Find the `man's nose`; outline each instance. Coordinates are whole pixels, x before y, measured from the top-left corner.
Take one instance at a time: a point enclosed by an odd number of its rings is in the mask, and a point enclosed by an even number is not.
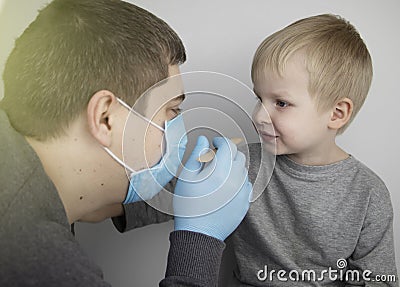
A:
[[[272,124],[271,115],[268,111],[266,107],[261,103],[258,103],[255,108],[253,112],[253,121],[258,125]]]

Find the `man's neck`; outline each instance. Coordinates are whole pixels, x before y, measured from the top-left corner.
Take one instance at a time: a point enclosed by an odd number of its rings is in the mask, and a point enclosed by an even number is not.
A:
[[[105,176],[106,169],[101,165],[96,152],[97,148],[91,148],[83,153],[77,138],[68,138],[58,139],[47,142],[41,142],[27,138],[28,142],[36,152],[42,164],[45,171],[55,186],[64,206],[69,223],[73,223],[88,214],[110,204],[121,202],[123,201],[123,195],[118,196],[112,188],[114,182],[120,182],[122,185],[126,180],[126,189],[127,187],[127,180],[126,175],[119,175],[111,174]],[[104,178],[108,178],[107,182],[102,181]],[[105,152],[103,157],[109,157]]]

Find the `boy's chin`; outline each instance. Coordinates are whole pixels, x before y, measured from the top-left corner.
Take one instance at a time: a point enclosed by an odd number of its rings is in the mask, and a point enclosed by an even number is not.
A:
[[[270,143],[262,142],[262,146],[265,151],[274,155],[279,155],[283,154],[283,152],[278,150],[275,144]]]

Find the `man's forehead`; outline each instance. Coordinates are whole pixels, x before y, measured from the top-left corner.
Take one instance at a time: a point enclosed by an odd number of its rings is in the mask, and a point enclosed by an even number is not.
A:
[[[155,91],[147,94],[143,97],[141,97],[139,101],[135,103],[135,108],[137,111],[147,115],[149,118],[156,113],[161,109],[166,106],[179,105],[185,98],[185,93],[181,90],[175,90],[175,92],[169,91]]]

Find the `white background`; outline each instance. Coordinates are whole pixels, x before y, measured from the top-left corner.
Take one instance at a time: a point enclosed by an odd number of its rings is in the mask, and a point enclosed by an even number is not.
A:
[[[170,24],[182,38],[187,49],[188,61],[182,66],[181,71],[208,70],[228,74],[251,86],[250,75],[250,65],[255,49],[266,36],[300,18],[323,13],[333,13],[343,16],[356,26],[367,44],[373,59],[374,69],[374,77],[370,93],[364,106],[351,126],[337,141],[349,153],[362,161],[379,175],[385,182],[391,193],[395,216],[394,224],[397,266],[400,266],[400,229],[398,216],[400,211],[400,178],[397,165],[400,160],[400,151],[399,118],[400,96],[398,91],[400,59],[400,41],[398,37],[400,1],[394,0],[379,1],[365,0],[348,1],[344,0],[328,1],[313,0],[301,1],[276,0],[266,1],[260,0],[246,1],[212,0],[194,1],[173,0],[161,1],[142,0],[132,2],[152,12]],[[79,224],[76,229],[78,238],[91,256],[103,269],[106,279],[115,286],[156,286],[164,274],[166,257],[168,250],[168,235],[172,228],[172,223],[150,226],[121,235],[114,230],[110,221],[95,225]],[[35,17],[37,9],[43,6],[46,1],[40,0],[6,0],[0,18],[0,66],[2,71],[5,60],[12,48],[14,40]],[[0,99],[4,88],[1,81]]]

